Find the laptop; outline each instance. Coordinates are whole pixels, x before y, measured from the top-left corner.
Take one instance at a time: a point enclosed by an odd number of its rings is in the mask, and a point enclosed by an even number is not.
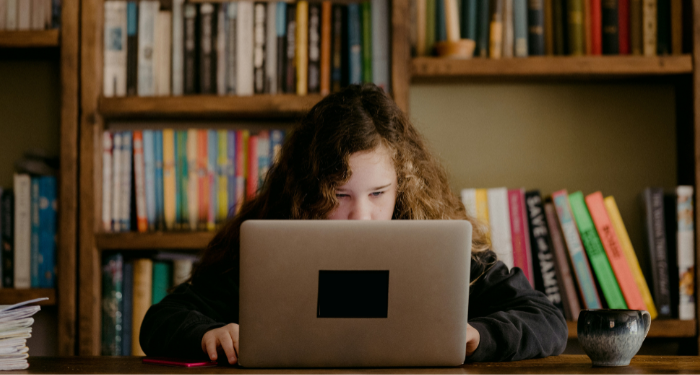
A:
[[[465,360],[472,224],[462,220],[434,221],[377,221],[285,220],[279,221],[251,220],[242,223],[240,242],[239,365],[246,367],[280,368],[303,367],[375,367],[460,366]]]

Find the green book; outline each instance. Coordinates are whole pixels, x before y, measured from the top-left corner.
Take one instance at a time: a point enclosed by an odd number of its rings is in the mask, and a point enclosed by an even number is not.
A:
[[[362,47],[363,69],[363,77],[362,81],[365,83],[373,83],[372,62],[372,43],[371,10],[371,1],[364,1],[361,6],[362,30]]]
[[[188,135],[186,130],[176,131],[176,135],[177,139],[176,143],[177,147],[176,154],[177,161],[176,168],[176,174],[177,178],[176,182],[177,186],[176,193],[178,201],[178,206],[176,227],[182,229],[189,229],[188,188],[189,179],[187,153],[187,139]]]
[[[153,264],[152,289],[152,304],[155,304],[161,301],[168,293],[167,292],[171,285],[172,278],[172,265],[168,262],[158,261],[154,261]]]
[[[569,54],[575,56],[585,55],[585,39],[583,19],[584,17],[584,9],[583,0],[568,0],[567,4],[568,24]]]
[[[579,191],[569,195],[569,200],[580,235],[585,249],[594,272],[604,296],[610,309],[628,309],[625,301],[613,272],[606,254],[591,217],[586,205],[583,193]]]
[[[436,0],[426,0],[426,51],[428,55],[434,55],[434,47],[436,40]]]
[[[123,256],[119,253],[103,256],[102,265],[102,324],[101,347],[101,355],[116,356],[125,355],[121,352],[123,335],[122,327],[123,321],[123,302],[122,298],[123,286],[122,270],[123,264]]]

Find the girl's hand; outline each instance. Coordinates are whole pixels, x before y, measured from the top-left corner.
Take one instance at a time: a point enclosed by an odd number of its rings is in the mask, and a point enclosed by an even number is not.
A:
[[[239,325],[232,323],[225,326],[211,330],[205,333],[202,339],[201,346],[203,351],[208,354],[209,358],[213,361],[217,360],[219,353],[223,352],[228,360],[228,363],[232,365],[238,363],[239,337]]]
[[[480,335],[478,331],[470,325],[468,323],[467,330],[466,356],[467,357],[471,356],[477,349],[480,342]]]

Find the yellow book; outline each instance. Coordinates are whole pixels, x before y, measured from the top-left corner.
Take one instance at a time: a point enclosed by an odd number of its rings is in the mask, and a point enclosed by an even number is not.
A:
[[[137,259],[133,261],[133,289],[132,312],[132,351],[131,355],[138,356],[146,356],[140,346],[139,339],[141,326],[147,311],[152,303],[152,281],[153,267],[152,260],[148,259]]]
[[[308,57],[308,2],[303,0],[297,2],[296,15],[296,51],[297,87],[297,95],[307,95],[307,91]]]
[[[657,317],[657,312],[650,292],[646,281],[644,277],[634,250],[627,231],[621,217],[619,210],[613,197],[609,196],[604,199],[605,206],[624,253],[626,259],[629,265],[636,283],[641,293],[648,312],[653,320]]]
[[[175,227],[176,215],[176,186],[175,163],[174,133],[173,129],[163,129],[163,188],[164,216],[166,228],[168,230],[173,230]]]
[[[248,130],[241,130],[237,133],[236,142],[237,140],[236,173],[236,213],[240,212],[240,210],[245,200],[246,178],[248,174],[247,172],[248,144],[248,139],[250,134]]]
[[[227,172],[229,167],[227,154],[228,150],[228,134],[227,130],[217,130],[218,145],[218,149],[216,177],[218,189],[217,196],[218,208],[215,221],[216,221],[217,225],[223,223],[226,219],[228,215],[228,185]]]
[[[488,198],[487,189],[476,189],[476,216],[479,221],[483,224],[490,228],[489,224]],[[489,230],[489,239],[490,237],[490,229]]]

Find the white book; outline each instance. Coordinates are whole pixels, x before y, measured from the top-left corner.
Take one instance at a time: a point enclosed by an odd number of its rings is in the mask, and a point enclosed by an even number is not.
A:
[[[184,16],[183,12],[184,0],[173,0],[172,11],[172,68],[171,72],[172,76],[172,96],[181,96],[184,92],[184,39],[183,22]]]
[[[693,191],[693,186],[678,186],[676,190],[677,196],[677,259],[679,275],[679,320],[695,320],[695,302],[694,291],[695,271],[694,216]]]
[[[513,5],[513,0],[504,0],[503,17],[503,36],[502,51],[502,57],[507,58],[513,57],[514,45]]]
[[[102,171],[103,175],[102,188],[102,229],[106,232],[112,232],[112,170],[113,162],[113,149],[112,134],[106,130],[103,134],[103,141],[102,145],[103,149],[103,169]]]
[[[31,0],[18,0],[17,19],[17,30],[30,30],[31,24]]]
[[[156,29],[156,20],[160,4],[158,1],[149,1],[139,1],[138,22],[138,48],[137,91],[140,96],[154,96],[156,93],[156,82],[154,60],[154,44]]]
[[[31,179],[29,175],[25,174],[14,174],[14,181],[15,206],[14,223],[14,288],[19,289],[26,289],[31,287],[30,275],[31,263],[30,259],[31,249]]]
[[[18,0],[6,0],[6,17],[5,30],[17,30],[17,16]]]
[[[170,11],[158,11],[156,19],[156,33],[154,41],[155,55],[154,64],[156,80],[156,96],[169,96],[171,92],[171,69],[171,28],[172,17]]]
[[[0,0],[0,30],[5,30],[7,26],[6,27],[7,21],[7,8],[8,4],[7,4],[9,0]]]
[[[643,22],[643,52],[644,56],[655,56],[657,53],[657,0],[643,0],[643,8],[642,12]]]
[[[186,281],[190,277],[193,266],[193,260],[189,259],[174,259],[173,262],[173,285],[179,285]]]
[[[198,227],[199,197],[199,180],[197,163],[198,155],[197,141],[198,139],[198,129],[188,129],[186,150],[189,175],[187,196],[188,198],[189,224],[191,230],[196,231]]]
[[[30,27],[31,30],[43,30],[44,22],[44,13],[45,9],[44,0],[31,0],[31,4]]]
[[[122,174],[120,191],[122,195],[120,199],[121,208],[120,211],[121,231],[129,231],[131,227],[130,219],[131,215],[132,173],[132,135],[131,131],[124,131],[122,134],[122,151],[121,155],[122,159],[122,166],[121,170]]]
[[[461,189],[461,198],[462,202],[465,207],[468,216],[472,218],[477,218],[476,199],[476,189],[472,188],[467,189]]]
[[[267,3],[266,38],[265,46],[266,50],[265,67],[266,75],[266,91],[270,94],[277,94],[278,90],[277,83],[277,31],[276,29],[277,5],[276,1]]]
[[[104,47],[103,70],[103,94],[106,97],[121,96],[126,96],[127,80],[127,53],[126,49],[127,35],[127,3],[124,1],[106,1],[104,4]]]
[[[496,188],[488,189],[487,196],[492,249],[497,255],[500,260],[510,269],[514,266],[513,251],[511,235],[509,206],[508,199],[508,191],[506,187]]]
[[[216,48],[216,88],[217,94],[222,96],[226,94],[226,24],[225,26],[226,18],[226,11],[227,3],[220,3],[216,13],[217,21]]]
[[[113,232],[122,232],[120,219],[121,217],[121,199],[123,195],[121,192],[122,188],[122,183],[121,181],[123,177],[122,166],[123,159],[122,156],[122,136],[121,132],[115,132],[113,135],[113,153],[112,158],[113,162],[112,175],[112,198],[111,202],[112,206],[111,212],[112,228]]]
[[[254,91],[253,45],[254,30],[253,7],[253,2],[247,1],[237,1],[236,36],[237,37],[236,50],[236,95],[243,96],[253,95]]]
[[[372,30],[371,34],[372,40],[372,79],[375,84],[383,89],[387,93],[391,93],[390,68],[390,55],[391,47],[389,26],[391,23],[388,0],[371,0],[371,24]]]

